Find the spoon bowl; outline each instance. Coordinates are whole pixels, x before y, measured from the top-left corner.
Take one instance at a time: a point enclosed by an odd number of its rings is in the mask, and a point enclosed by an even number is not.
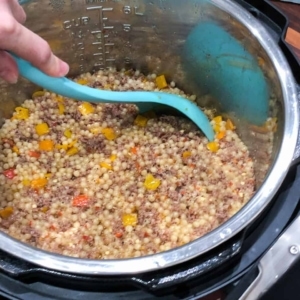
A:
[[[200,108],[189,100],[178,95],[162,92],[140,91],[125,91],[127,92],[101,90],[78,84],[64,77],[51,77],[45,74],[28,62],[13,54],[13,56],[18,66],[20,75],[32,82],[48,90],[69,98],[88,102],[99,103],[127,103],[136,104],[141,113],[151,110],[158,104],[169,106],[179,111],[187,117],[197,125],[210,142],[214,139],[214,132],[207,116],[202,112]]]

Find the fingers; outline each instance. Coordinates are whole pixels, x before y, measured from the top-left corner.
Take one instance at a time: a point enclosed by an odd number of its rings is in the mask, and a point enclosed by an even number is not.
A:
[[[1,49],[13,52],[24,59],[30,62],[48,75],[58,77],[65,76],[69,70],[69,66],[53,54],[47,42],[22,25],[20,24],[25,21],[26,17],[25,13],[21,6],[19,5],[17,0],[0,0],[0,49]],[[0,72],[7,75],[0,75],[1,76],[6,78],[10,77],[9,81],[13,82],[16,74],[15,64],[11,56],[1,51],[1,55]],[[4,58],[8,59],[8,61],[4,62]]]
[[[30,62],[38,68],[44,72],[51,76],[59,77],[63,76],[67,74],[69,70],[69,66],[64,62],[55,56],[52,52],[47,42],[40,37],[29,30],[13,19],[7,18],[6,22],[2,23],[2,28],[0,34],[0,48],[8,50],[13,52],[19,56]]]
[[[1,65],[0,72],[0,78],[1,78],[10,83],[16,83],[18,79],[18,69],[16,64],[14,60],[8,53],[4,51],[0,51],[0,67]]]
[[[0,0],[0,11],[9,10],[10,12],[19,23],[23,24],[26,20],[26,16],[25,12],[17,0]]]

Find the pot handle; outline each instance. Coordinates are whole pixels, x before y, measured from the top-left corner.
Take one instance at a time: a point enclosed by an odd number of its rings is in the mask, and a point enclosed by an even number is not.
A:
[[[273,245],[264,255],[258,263],[258,268],[259,272],[255,279],[252,283],[242,295],[237,297],[237,294],[233,292],[225,300],[256,300],[262,297],[263,294],[268,291],[271,286],[275,284],[278,280],[300,257],[300,214],[298,216]],[[239,284],[238,283],[237,290],[239,285],[243,286],[243,278]]]

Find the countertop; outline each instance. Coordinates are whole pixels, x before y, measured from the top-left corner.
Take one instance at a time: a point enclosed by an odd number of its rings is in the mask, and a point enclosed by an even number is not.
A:
[[[272,3],[284,13],[289,20],[289,27],[286,36],[286,42],[288,42],[292,48],[294,52],[300,61],[300,4],[296,4],[284,2],[277,1],[273,0]]]

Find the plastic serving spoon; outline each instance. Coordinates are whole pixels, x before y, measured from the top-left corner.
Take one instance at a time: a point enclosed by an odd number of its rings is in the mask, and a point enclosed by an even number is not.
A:
[[[58,78],[48,76],[36,68],[28,62],[13,54],[19,69],[19,73],[25,78],[34,83],[48,90],[63,96],[78,100],[97,103],[131,103],[136,104],[141,112],[144,112],[151,109],[152,105],[150,104],[162,104],[173,108],[179,111],[186,116],[196,124],[211,142],[214,138],[214,132],[206,115],[192,102],[180,96],[172,94],[160,92],[136,91],[128,91],[124,92],[100,90],[78,84],[64,77]]]

